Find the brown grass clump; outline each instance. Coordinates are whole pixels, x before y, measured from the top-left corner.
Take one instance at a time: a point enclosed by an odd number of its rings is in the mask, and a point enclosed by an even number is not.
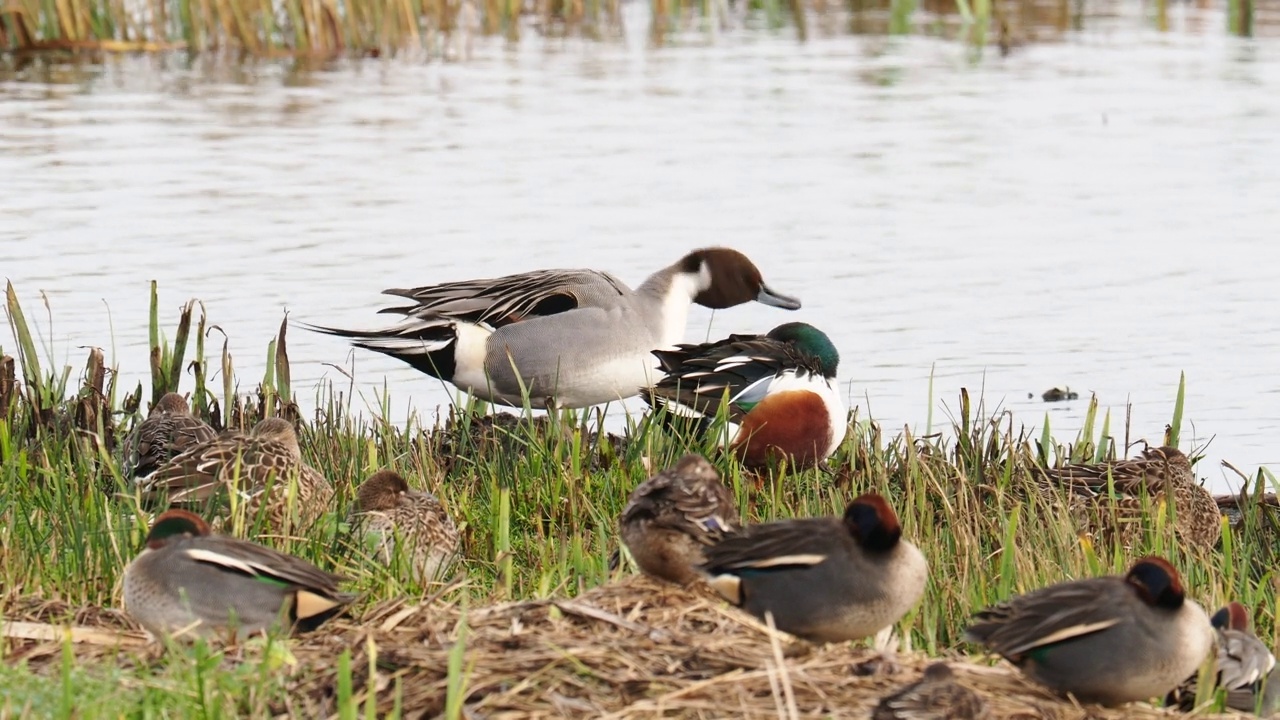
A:
[[[358,693],[375,687],[379,714],[392,711],[400,688],[399,708],[409,717],[435,717],[445,711],[450,682],[450,656],[462,637],[465,648],[460,694],[465,717],[501,718],[796,717],[867,718],[881,697],[919,679],[924,668],[938,659],[911,652],[896,653],[888,663],[876,650],[846,644],[815,646],[771,629],[711,596],[708,591],[684,589],[631,575],[570,599],[557,598],[464,608],[459,604],[388,602],[372,607],[359,621],[343,618],[291,642],[295,663],[287,672],[289,706],[277,709],[292,716],[323,717],[338,713],[333,689],[341,683],[338,656],[351,652],[350,684]],[[1055,697],[1025,680],[1007,664],[985,665],[977,657],[945,657],[960,683],[980,693],[996,718],[1108,719],[1169,717],[1172,713],[1139,704],[1113,709],[1079,705]],[[11,601],[6,622],[21,618],[31,621],[27,633],[41,621],[62,618],[95,625],[100,630],[75,646],[78,660],[108,660],[135,667],[155,662],[163,651],[158,643],[140,646],[141,636],[118,611],[93,609],[73,613],[54,602]],[[61,644],[56,640],[15,640],[9,630],[7,660],[23,659],[41,672],[57,672]],[[255,652],[250,645],[228,651],[223,662],[241,662]]]

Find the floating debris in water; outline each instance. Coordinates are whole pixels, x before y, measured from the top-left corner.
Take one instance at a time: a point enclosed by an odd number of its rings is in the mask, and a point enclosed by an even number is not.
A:
[[[1043,393],[1041,396],[1044,402],[1058,402],[1078,399],[1079,394],[1068,387],[1053,387]],[[1034,393],[1028,393],[1028,399],[1034,398]]]

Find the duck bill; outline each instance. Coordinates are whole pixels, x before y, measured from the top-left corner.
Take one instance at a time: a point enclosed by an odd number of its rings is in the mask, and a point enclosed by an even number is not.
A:
[[[796,310],[801,308],[801,301],[797,298],[778,293],[763,285],[755,299],[760,303],[789,310]]]

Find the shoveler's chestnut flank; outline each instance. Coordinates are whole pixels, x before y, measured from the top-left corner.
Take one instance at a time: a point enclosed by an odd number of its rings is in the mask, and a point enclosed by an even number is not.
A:
[[[1118,531],[1122,543],[1133,544],[1132,528],[1141,528],[1141,523],[1124,521],[1126,517],[1135,518],[1143,512],[1143,494],[1148,497],[1148,507],[1159,507],[1159,502],[1172,497],[1175,517],[1174,531],[1183,544],[1208,549],[1216,545],[1221,535],[1221,512],[1209,491],[1197,482],[1189,458],[1176,447],[1145,447],[1140,457],[1113,463],[1073,464],[1042,471],[1052,491],[1063,488],[1067,491],[1070,510],[1081,525],[1091,530]]]
[[[458,530],[439,500],[427,491],[411,491],[404,477],[392,471],[382,470],[372,475],[361,484],[356,493],[356,500],[349,513],[354,534],[371,546],[383,562],[392,562],[399,554],[406,558],[415,577],[421,582],[437,579],[459,551],[460,541]]]
[[[341,577],[320,570],[308,562],[250,542],[212,533],[206,521],[185,510],[167,510],[153,522],[143,550],[125,569],[123,583],[125,610],[154,635],[214,636],[234,627],[239,638],[270,629],[280,622],[287,628],[312,629],[338,612],[355,598],[338,590]]]
[[[730,491],[722,482],[714,466],[701,455],[689,454],[680,459],[675,466],[661,472],[640,484],[632,493],[621,517],[621,536],[642,571],[651,576],[684,585],[701,580],[697,567],[703,563],[705,549],[729,534],[741,529],[737,507]]]
[[[1030,678],[1058,692],[1072,694],[1081,701],[1113,705],[1165,696],[1202,663],[1214,645],[1215,633],[1200,605],[1186,598],[1177,572],[1165,559],[1148,556],[1136,562],[1127,575],[1087,579],[1057,584],[1019,596],[978,613],[964,637],[1004,656]]]
[[[729,446],[746,466],[759,469],[782,457],[801,467],[813,467],[832,455],[847,434],[847,413],[835,384],[839,360],[837,349],[823,332],[806,323],[794,322],[778,326],[765,335],[736,335],[711,343],[681,345],[675,350],[655,350],[665,376],[643,396],[650,404],[678,415],[715,418],[722,404],[727,403],[728,419],[737,425]]]
[[[901,538],[901,529],[896,515],[882,496],[869,492],[851,502],[842,517],[793,519],[746,527],[741,533],[728,536],[707,551],[703,569],[712,585],[724,598],[761,618],[770,612],[778,629],[815,641],[835,642],[868,637],[899,621],[922,598],[929,568],[918,548]]]
[[[742,252],[718,247],[693,251],[674,264],[655,273],[634,290],[609,273],[585,269],[542,270],[496,278],[384,291],[410,299],[414,304],[382,310],[406,316],[399,324],[386,330],[358,331],[310,326],[315,330],[349,338],[358,346],[395,357],[425,373],[447,381],[483,400],[522,408],[526,390],[531,407],[579,408],[632,397],[656,377],[650,351],[675,345],[684,335],[689,307],[693,302],[711,308],[726,308],[753,301],[793,310],[800,307],[800,300],[770,290],[757,267]]]

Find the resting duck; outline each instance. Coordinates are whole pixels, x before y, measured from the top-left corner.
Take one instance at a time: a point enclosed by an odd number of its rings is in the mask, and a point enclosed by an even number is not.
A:
[[[728,536],[708,550],[703,568],[712,587],[730,602],[761,618],[770,612],[778,629],[815,642],[837,642],[868,637],[899,621],[922,598],[929,568],[919,549],[901,537],[901,527],[893,510],[882,496],[868,492],[849,504],[843,516],[795,519],[748,526],[742,532]]]
[[[1138,458],[1111,463],[1071,464],[1058,468],[1043,469],[1042,473],[1052,494],[1064,488],[1069,496],[1069,507],[1081,525],[1091,530],[1118,531],[1122,542],[1129,545],[1132,533],[1141,527],[1140,522],[1123,522],[1124,518],[1141,518],[1144,490],[1152,509],[1168,497],[1173,499],[1176,520],[1175,533],[1184,544],[1205,549],[1213,548],[1221,537],[1221,512],[1211,493],[1197,482],[1189,458],[1175,447],[1146,447]],[[1114,500],[1108,496],[1108,479],[1115,492]],[[1111,522],[1112,511],[1122,522]]]
[[[127,479],[148,475],[169,460],[193,446],[212,439],[217,434],[214,429],[191,413],[186,399],[178,393],[170,392],[162,396],[130,436],[126,444],[127,454],[122,473]]]
[[[1211,623],[1218,633],[1216,668],[1218,686],[1226,691],[1226,705],[1230,708],[1269,716],[1280,710],[1280,669],[1273,654],[1264,643],[1251,633],[1248,610],[1241,604],[1233,601],[1217,611],[1211,619]],[[1198,687],[1198,672],[1188,677],[1181,686],[1169,694],[1165,702],[1187,712],[1194,710]]]
[[[212,533],[205,520],[185,510],[171,509],[157,517],[148,533],[143,551],[125,568],[123,582],[125,611],[155,636],[217,636],[234,628],[239,639],[283,625],[287,629],[311,630],[339,612],[356,597],[339,591],[340,577],[320,570],[307,561],[250,542]]]
[[[937,662],[926,668],[920,681],[907,686],[881,700],[874,710],[870,720],[991,720],[993,716],[985,701],[974,691],[956,682],[953,671],[945,663]]]
[[[482,400],[522,408],[526,397],[532,408],[579,408],[628,398],[653,382],[652,350],[671,347],[684,336],[690,304],[719,309],[754,301],[791,310],[800,308],[800,300],[770,290],[757,267],[742,253],[725,247],[698,249],[654,274],[633,290],[610,273],[586,269],[539,270],[496,278],[383,291],[409,299],[412,303],[381,311],[406,316],[398,325],[384,330],[364,331],[307,326],[314,330],[351,339],[355,345],[394,357],[433,377],[442,379]]]
[[[1215,633],[1200,605],[1186,598],[1178,573],[1166,560],[1150,556],[1137,561],[1125,576],[1101,577],[1061,583],[1022,595],[977,613],[964,638],[984,646],[1009,660],[1031,679],[1059,693],[1072,693],[1079,701],[1113,705],[1165,696],[1203,662],[1214,645]]]
[[[702,579],[697,567],[705,560],[705,550],[728,535],[741,530],[737,507],[731,492],[722,482],[714,466],[701,455],[689,454],[680,459],[675,466],[659,473],[637,486],[621,516],[621,537],[642,571],[650,576],[686,586]]]
[[[235,492],[240,499],[247,502],[247,517],[254,518],[264,509],[269,523],[275,529],[285,529],[288,517],[295,516],[305,524],[312,522],[328,509],[333,497],[333,488],[327,479],[303,460],[295,431],[290,423],[282,418],[270,417],[259,422],[249,434],[231,431],[195,446],[176,456],[139,481],[144,499],[155,501],[165,498],[171,503],[202,507],[227,492]]]
[[[643,395],[650,405],[684,416],[715,418],[722,404],[727,404],[728,419],[737,426],[728,443],[731,450],[747,468],[762,469],[782,458],[801,468],[819,466],[837,450],[847,431],[847,412],[835,385],[839,354],[825,333],[806,323],[795,322],[778,326],[765,335],[730,335],[727,339],[705,344],[682,344],[674,350],[654,350],[665,376]]]
[[[403,477],[393,471],[383,470],[370,476],[357,488],[356,501],[349,512],[354,534],[373,547],[382,562],[391,563],[399,554],[407,558],[414,578],[420,582],[435,580],[459,552],[460,540],[457,528],[437,498],[429,492],[411,490]]]

